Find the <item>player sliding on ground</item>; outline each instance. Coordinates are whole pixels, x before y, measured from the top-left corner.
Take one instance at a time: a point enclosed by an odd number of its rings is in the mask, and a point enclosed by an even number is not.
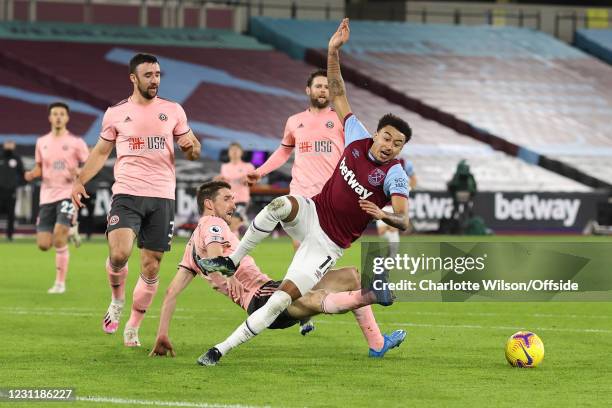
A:
[[[408,123],[389,113],[380,119],[376,132],[372,138],[363,126],[351,112],[340,71],[339,48],[349,40],[349,19],[344,19],[329,42],[327,73],[331,98],[338,116],[343,119],[345,131],[345,148],[339,163],[321,193],[310,199],[299,196],[284,196],[275,199],[256,216],[236,250],[231,255],[202,261],[200,265],[208,272],[219,272],[229,275],[233,274],[241,261],[255,246],[271,233],[279,222],[291,237],[301,242],[285,277],[279,288],[261,308],[255,312],[224,341],[209,349],[198,361],[201,365],[214,365],[232,349],[249,340],[271,325],[289,305],[313,288],[342,255],[344,249],[349,247],[363,232],[372,218],[381,219],[389,225],[402,230],[408,228],[408,178],[400,163],[396,158],[412,134]],[[406,332],[396,332],[389,336],[372,336],[371,348],[382,353],[402,342]],[[362,328],[375,322],[371,307],[366,306],[356,310],[357,321]],[[381,210],[390,200],[394,213]],[[380,304],[390,304],[392,299],[379,299]]]
[[[207,273],[201,270],[198,265],[201,259],[231,254],[238,244],[238,239],[228,226],[236,207],[230,185],[221,181],[206,182],[198,189],[197,196],[198,206],[203,215],[189,241],[175,277],[166,291],[161,310],[159,327],[156,342],[151,355],[174,355],[174,350],[169,338],[169,327],[176,305],[177,297],[193,280],[197,275],[201,275],[214,289],[226,296],[250,314],[261,308],[276,291],[281,282],[275,281],[259,270],[252,257],[246,255],[234,275],[228,278],[217,272]],[[329,271],[312,289],[294,302],[271,323],[270,329],[284,329],[312,316],[322,313],[343,313],[348,311],[345,300],[355,297],[342,291],[360,291],[360,276],[354,267]],[[374,321],[372,325],[362,326],[366,339],[380,333]],[[372,350],[371,355],[382,358],[383,353]],[[351,308],[359,308],[358,304],[352,303]],[[372,297],[368,303],[376,302],[376,298]],[[403,332],[399,331],[398,336],[402,336]]]

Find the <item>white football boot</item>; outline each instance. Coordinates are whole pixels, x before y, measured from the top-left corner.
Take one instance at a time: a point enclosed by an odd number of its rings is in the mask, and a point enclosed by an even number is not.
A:
[[[123,336],[124,334],[124,345],[127,347],[139,347],[142,345],[141,344],[138,337],[138,328],[133,327],[126,325],[124,331]]]
[[[124,305],[124,301],[115,299],[114,298],[111,302],[103,319],[102,326],[104,332],[108,334],[112,334],[116,332],[118,328],[121,315]]]
[[[56,282],[52,287],[48,289],[47,293],[50,294],[61,294],[65,293],[66,289],[65,284]]]

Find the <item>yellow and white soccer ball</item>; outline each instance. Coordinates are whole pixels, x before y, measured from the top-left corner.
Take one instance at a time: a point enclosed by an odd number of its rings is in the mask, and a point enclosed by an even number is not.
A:
[[[534,333],[527,331],[519,331],[511,336],[506,343],[505,354],[507,360],[513,367],[530,368],[538,366],[542,361],[544,357],[544,346],[542,340]]]

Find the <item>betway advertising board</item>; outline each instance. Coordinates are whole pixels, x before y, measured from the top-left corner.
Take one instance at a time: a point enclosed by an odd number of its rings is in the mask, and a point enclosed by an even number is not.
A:
[[[497,232],[581,232],[587,223],[597,218],[597,203],[608,199],[603,193],[493,192],[481,192],[474,197],[473,215],[482,217],[487,226]],[[453,200],[446,192],[417,191],[410,194],[409,214],[416,231],[437,231],[441,219],[451,217],[453,209]],[[188,187],[178,184],[176,194],[176,211],[177,219],[185,219],[197,211],[194,187]],[[94,217],[103,225],[110,205],[111,195],[109,188],[98,188],[95,196]],[[251,211],[257,211],[266,203],[255,196]]]
[[[488,227],[496,231],[544,231],[577,232],[582,231],[588,221],[596,219],[598,202],[607,200],[607,195],[600,193],[562,193],[540,192],[480,192],[475,196],[473,210],[474,215],[482,217]],[[451,217],[453,208],[453,199],[444,192],[424,192],[416,191],[410,201],[410,217],[418,230],[435,230],[440,219]]]

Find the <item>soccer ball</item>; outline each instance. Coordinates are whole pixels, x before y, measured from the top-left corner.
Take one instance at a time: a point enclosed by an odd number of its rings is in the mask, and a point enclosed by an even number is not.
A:
[[[511,366],[525,368],[532,368],[537,366],[542,362],[544,355],[544,346],[542,340],[534,333],[527,331],[519,331],[511,336],[506,343],[505,354],[506,358]]]

